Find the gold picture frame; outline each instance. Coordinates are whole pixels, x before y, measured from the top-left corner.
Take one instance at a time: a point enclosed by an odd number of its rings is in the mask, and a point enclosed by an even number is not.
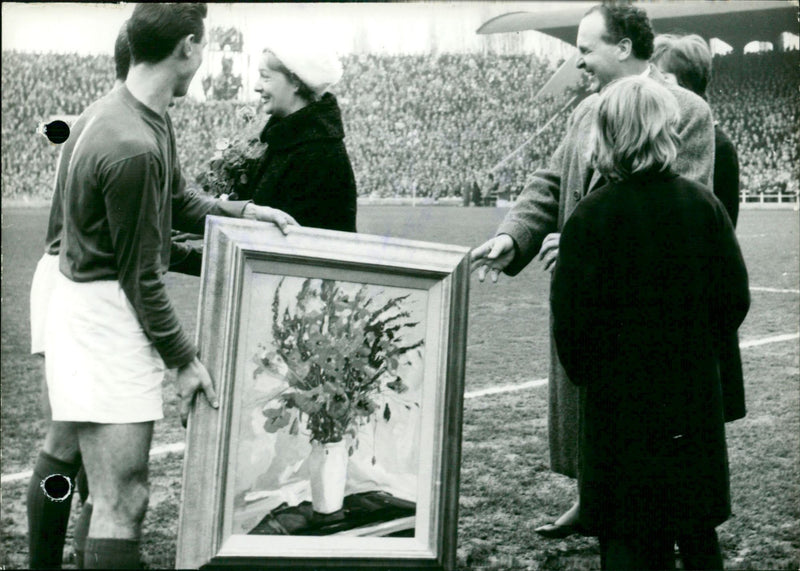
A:
[[[272,224],[210,216],[207,222],[197,336],[201,358],[215,381],[221,407],[213,409],[200,397],[190,417],[185,455],[176,562],[178,568],[257,566],[261,568],[454,569],[455,562],[469,279],[468,248],[368,235],[292,227],[285,236]]]

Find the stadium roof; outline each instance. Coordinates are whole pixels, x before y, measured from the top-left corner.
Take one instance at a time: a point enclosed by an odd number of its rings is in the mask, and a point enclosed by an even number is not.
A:
[[[776,0],[690,0],[681,1],[638,2],[647,12],[657,33],[696,33],[708,39],[717,38],[740,49],[747,43],[754,40],[773,41],[783,32],[798,33],[798,5],[796,1]],[[487,21],[477,30],[478,34],[506,33],[533,30],[552,36],[574,45],[579,23],[590,4],[582,2],[574,4],[565,3],[562,9],[555,12],[516,11],[498,16]],[[560,67],[538,93],[537,97],[561,93],[565,88],[580,83],[581,72],[575,67],[576,53]]]
[[[708,39],[718,38],[733,46],[741,46],[753,40],[772,41],[783,32],[798,33],[798,5],[796,1],[776,0],[700,1],[693,0],[677,2],[641,2],[637,4],[646,10],[657,33],[696,33]],[[565,3],[563,9],[556,12],[519,11],[506,14],[488,20],[477,30],[477,34],[487,34],[536,30],[574,45],[578,25],[586,10],[585,5],[572,5]]]

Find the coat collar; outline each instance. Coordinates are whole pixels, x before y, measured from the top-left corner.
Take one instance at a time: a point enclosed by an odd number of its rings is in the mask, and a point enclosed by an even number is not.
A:
[[[308,105],[286,117],[279,119],[271,116],[260,135],[261,143],[267,143],[272,149],[285,149],[311,140],[330,139],[344,139],[344,133],[340,109],[334,95],[326,92],[321,99]]]
[[[662,170],[659,166],[643,171],[636,172],[631,174],[628,180],[635,182],[640,181],[652,182],[658,180],[669,180],[679,176],[669,167]]]
[[[666,85],[668,83],[665,77],[660,71],[657,67],[652,64],[649,64],[647,72],[647,76],[651,78],[662,84]]]
[[[679,175],[670,168],[663,170],[659,167],[654,167],[649,169],[632,173],[624,180],[613,182],[627,184],[651,184],[660,181],[667,181],[675,178]]]

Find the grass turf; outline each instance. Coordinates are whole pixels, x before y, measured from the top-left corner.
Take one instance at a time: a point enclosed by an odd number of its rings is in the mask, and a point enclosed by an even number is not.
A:
[[[468,400],[465,405],[460,504],[458,561],[460,569],[520,570],[524,569],[585,570],[599,567],[596,540],[585,538],[545,542],[532,530],[567,509],[575,496],[574,482],[549,472],[546,427],[546,387]],[[797,340],[746,349],[743,353],[749,412],[747,418],[728,425],[734,517],[718,528],[728,569],[797,569],[800,565],[800,403]],[[28,307],[30,283],[41,249],[47,213],[44,209],[8,209],[3,212],[2,349],[0,429],[3,475],[30,469],[46,425],[40,418],[38,368],[29,354]],[[547,307],[549,276],[534,262],[519,276],[496,284],[472,282],[466,376],[467,390],[546,377],[548,360]],[[497,209],[362,207],[358,218],[361,232],[474,246],[491,236],[505,211]],[[753,286],[798,289],[798,219],[792,211],[747,211],[741,213],[738,232]],[[151,502],[145,525],[143,553],[149,568],[172,567],[174,561],[182,456],[169,454],[151,462]],[[797,294],[754,292],[751,311],[740,331],[742,341],[796,331],[800,312]],[[24,483],[3,486],[0,525],[0,567],[24,567],[27,559]],[[167,282],[171,296],[187,330],[195,330],[198,279],[170,274]],[[157,424],[154,446],[183,440],[172,384],[165,388],[165,420]]]

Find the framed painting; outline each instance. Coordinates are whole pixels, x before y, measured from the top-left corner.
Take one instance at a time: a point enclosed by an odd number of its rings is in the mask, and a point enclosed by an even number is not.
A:
[[[454,569],[455,561],[469,275],[469,250],[463,247],[296,227],[283,234],[275,226],[246,220],[208,217],[197,334],[202,359],[214,379],[221,406],[214,410],[200,397],[189,420],[177,549],[177,568],[219,567],[381,569]]]

